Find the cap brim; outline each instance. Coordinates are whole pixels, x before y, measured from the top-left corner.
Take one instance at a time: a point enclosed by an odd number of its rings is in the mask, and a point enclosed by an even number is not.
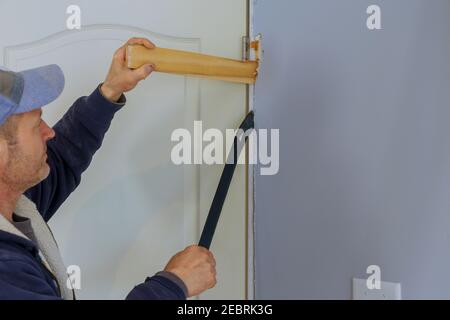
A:
[[[64,75],[61,69],[58,65],[53,64],[33,69],[31,69],[20,72],[24,80],[24,90],[18,107],[13,113],[22,113],[43,107],[57,99],[64,89],[65,81]]]

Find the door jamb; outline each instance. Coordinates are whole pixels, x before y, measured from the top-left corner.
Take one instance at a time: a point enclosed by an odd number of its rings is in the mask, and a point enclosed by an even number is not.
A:
[[[246,273],[245,300],[255,300],[255,270],[254,266],[255,258],[254,252],[255,244],[255,236],[254,231],[255,217],[254,206],[255,208],[254,195],[254,165],[249,164],[249,144],[246,144],[246,211],[247,215],[246,224]],[[247,28],[246,32],[246,36],[250,39],[254,38],[253,21],[253,9],[254,5],[253,0],[246,0],[247,4],[246,17],[246,24]],[[254,85],[247,85],[246,92],[246,114],[254,109]]]

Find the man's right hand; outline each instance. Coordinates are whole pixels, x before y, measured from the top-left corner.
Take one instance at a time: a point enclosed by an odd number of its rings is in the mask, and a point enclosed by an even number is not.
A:
[[[193,245],[180,252],[173,256],[165,268],[164,271],[173,273],[183,281],[188,290],[188,297],[195,296],[215,286],[216,282],[216,268],[215,270],[216,263],[213,254],[208,250],[199,246]]]

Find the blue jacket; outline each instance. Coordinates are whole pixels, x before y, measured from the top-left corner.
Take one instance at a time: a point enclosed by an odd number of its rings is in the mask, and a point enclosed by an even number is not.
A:
[[[89,97],[80,97],[54,127],[57,136],[47,142],[48,163],[50,167],[50,174],[46,179],[25,193],[28,198],[36,204],[38,210],[46,222],[49,220],[61,205],[80,183],[81,175],[88,167],[94,154],[99,148],[115,114],[126,103],[123,95],[117,104],[112,103],[105,99],[100,92],[98,87]],[[0,299],[61,299],[61,295],[52,275],[43,264],[38,253],[38,249],[33,242],[4,231],[0,230]],[[144,283],[139,284],[128,294],[127,299],[186,299],[185,290],[173,278],[157,274],[146,279]]]

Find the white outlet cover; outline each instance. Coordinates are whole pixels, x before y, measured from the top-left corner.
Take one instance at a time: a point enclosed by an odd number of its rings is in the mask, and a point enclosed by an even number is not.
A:
[[[401,283],[385,282],[381,281],[381,289],[369,289],[367,286],[367,279],[360,279],[352,278],[353,300],[401,300]]]

